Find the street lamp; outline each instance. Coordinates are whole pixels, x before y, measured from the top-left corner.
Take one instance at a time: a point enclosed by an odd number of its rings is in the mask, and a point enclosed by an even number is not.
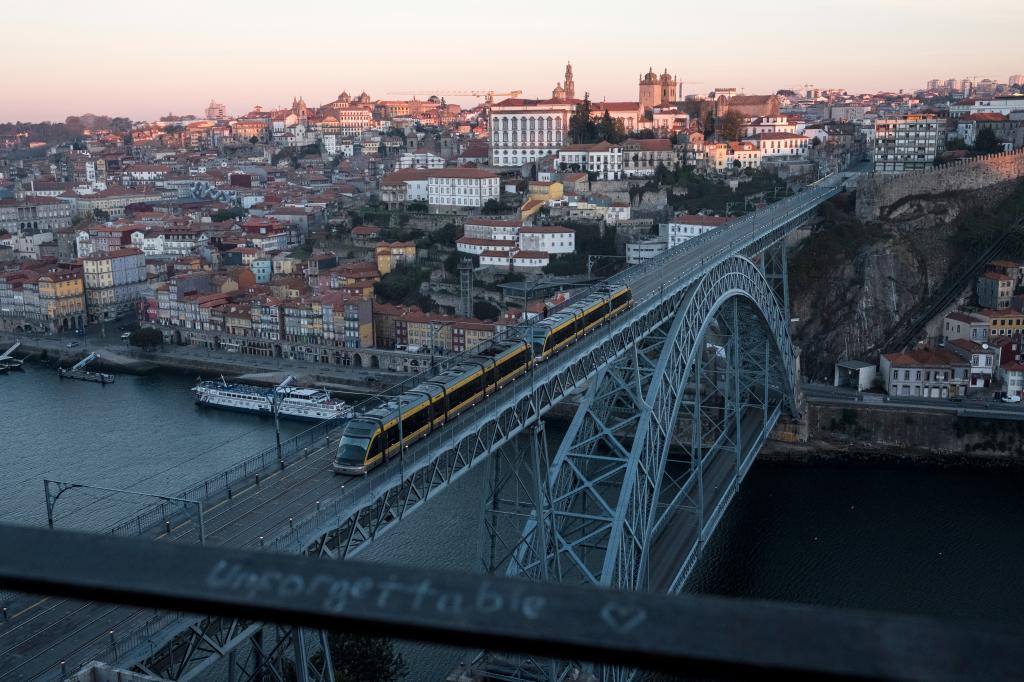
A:
[[[279,463],[283,465],[282,450],[279,422],[279,415],[280,405],[284,398],[283,389],[287,388],[294,380],[293,376],[289,375],[281,384],[274,389],[270,397],[275,429],[277,455]]]
[[[456,320],[451,320],[439,322],[432,320],[429,321],[430,339],[429,347],[430,357],[430,363],[429,367],[431,376],[433,376],[435,363],[434,359],[436,339],[436,331],[450,325],[454,324]]]

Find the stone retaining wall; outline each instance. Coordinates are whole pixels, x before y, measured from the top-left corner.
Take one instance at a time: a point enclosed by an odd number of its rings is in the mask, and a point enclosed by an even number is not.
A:
[[[876,220],[883,217],[888,209],[907,197],[918,195],[932,195],[961,191],[976,190],[1024,177],[1024,149],[990,155],[957,161],[943,166],[896,175],[885,175],[879,174],[863,176],[858,182],[856,213],[861,220]]]

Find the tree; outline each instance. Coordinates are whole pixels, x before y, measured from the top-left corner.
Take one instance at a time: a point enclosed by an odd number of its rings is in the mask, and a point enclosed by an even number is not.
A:
[[[598,137],[596,124],[592,121],[592,107],[589,98],[589,93],[585,93],[583,101],[576,105],[576,108],[569,121],[569,135],[573,143],[580,144],[589,144],[597,141]]]
[[[154,350],[163,344],[163,334],[158,330],[151,327],[144,327],[131,332],[129,339],[129,343],[133,346],[139,347],[145,350],[150,351]]]
[[[219,210],[211,215],[211,221],[216,223],[243,217],[246,213],[245,210],[239,207],[234,207],[229,209]]]
[[[388,639],[361,636],[349,633],[330,632],[328,638],[335,682],[397,682],[408,676],[408,668],[402,655],[395,652],[392,641]],[[282,663],[282,678],[287,682],[295,682],[298,678],[293,660],[285,659]],[[310,659],[311,665],[319,667],[323,662],[322,652],[317,652]]]
[[[605,111],[600,120],[596,125],[597,135],[600,139],[615,144],[621,143],[626,137],[624,126],[621,120],[613,119],[608,111]]]
[[[504,209],[499,201],[494,199],[488,199],[480,211],[485,215],[493,215],[503,213]]]
[[[744,117],[739,111],[733,110],[729,110],[716,121],[716,133],[721,140],[737,140],[740,138],[744,124]]]
[[[949,151],[968,150],[968,146],[962,137],[957,136],[948,140],[945,145],[945,149]]]
[[[990,154],[999,152],[1003,149],[991,127],[984,127],[977,133],[974,147],[975,151],[980,154]]]
[[[96,220],[104,222],[110,220],[110,214],[104,209],[97,208],[93,210],[93,216]]]
[[[249,140],[250,144],[254,145],[258,143],[260,141],[259,140],[258,136],[254,135],[253,136],[249,138]]]
[[[402,264],[384,276],[374,286],[374,294],[384,303],[411,305],[420,305],[420,284],[429,277],[429,272],[421,270],[414,265]]]
[[[487,301],[476,301],[473,305],[473,316],[478,319],[492,321],[497,320],[501,312],[499,308],[493,304]]]

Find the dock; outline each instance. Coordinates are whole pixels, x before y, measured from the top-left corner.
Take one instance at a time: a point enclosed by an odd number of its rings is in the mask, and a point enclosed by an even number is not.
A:
[[[84,368],[100,356],[95,353],[91,353],[70,368],[58,368],[58,374],[60,378],[64,378],[106,384],[113,383],[114,379],[114,375],[106,373],[89,371]]]
[[[9,370],[14,369],[21,369],[24,364],[24,359],[16,358],[11,355],[21,346],[21,342],[16,342],[2,354],[0,354],[0,373],[4,373]]]

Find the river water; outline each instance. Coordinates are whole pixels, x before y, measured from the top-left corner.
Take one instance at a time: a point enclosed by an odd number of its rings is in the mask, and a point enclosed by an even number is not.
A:
[[[916,465],[873,463],[786,464],[761,461],[752,468],[689,583],[692,590],[704,593],[938,615],[1024,626],[1024,582],[1018,578],[1023,561],[1024,473],[992,469],[945,469]],[[195,408],[188,392],[191,379],[174,375],[121,376],[110,386],[59,380],[50,369],[36,366],[0,378],[0,520],[45,524],[42,478],[171,494],[273,443],[273,422],[260,417]],[[484,470],[470,472],[447,492],[371,546],[361,558],[470,570],[476,569],[480,534],[479,512]],[[58,525],[98,524],[120,516],[139,501],[74,490],[57,508]],[[437,679],[463,656],[458,652],[440,652],[413,644],[402,644],[415,679]],[[286,435],[300,431],[304,425],[281,422]]]

